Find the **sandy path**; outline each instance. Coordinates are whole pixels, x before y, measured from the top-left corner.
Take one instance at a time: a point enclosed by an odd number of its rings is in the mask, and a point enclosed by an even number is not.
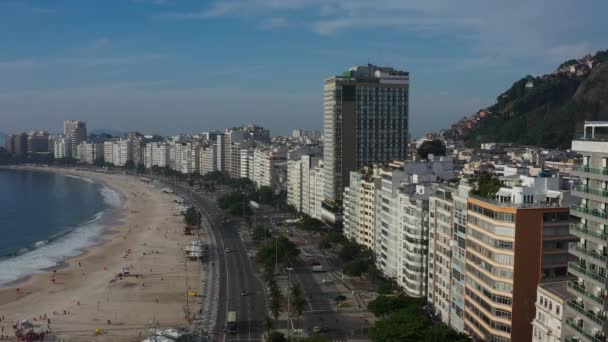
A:
[[[12,322],[21,319],[31,319],[46,314],[51,321],[50,327],[62,340],[71,341],[138,341],[148,333],[147,324],[155,319],[163,327],[184,327],[188,325],[185,319],[185,310],[187,287],[199,292],[201,271],[200,264],[186,261],[181,248],[193,239],[183,235],[183,221],[173,201],[174,196],[162,194],[147,184],[129,176],[69,171],[80,176],[99,179],[123,195],[123,208],[111,211],[118,220],[103,244],[92,248],[82,255],[67,261],[67,266],[56,271],[54,285],[52,281],[52,272],[37,274],[13,287],[0,289],[0,315],[5,317],[0,326],[4,328],[4,334],[12,334]],[[121,271],[123,265],[131,266],[131,272],[142,276],[118,279],[114,276]],[[104,335],[94,336],[95,328],[103,329]],[[186,266],[188,270],[188,286],[186,282]],[[15,290],[20,287],[20,294]]]

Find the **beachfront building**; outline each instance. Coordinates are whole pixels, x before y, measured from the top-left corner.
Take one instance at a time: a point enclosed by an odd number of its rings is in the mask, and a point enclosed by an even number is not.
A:
[[[169,166],[169,145],[164,142],[151,142],[147,143],[144,149],[144,164],[147,169],[151,168],[154,166],[161,167],[161,168]]]
[[[379,185],[380,180],[377,174],[377,168],[373,168],[367,167],[358,172],[351,172],[349,186],[345,188],[343,198],[343,204],[344,208],[343,215],[343,234],[350,240],[356,241],[359,244],[373,250],[375,241],[375,227],[376,221],[375,217],[376,211],[376,189]]]
[[[104,155],[104,159],[105,163],[113,163],[113,159],[114,153],[113,151],[114,147],[114,141],[104,141],[103,145]]]
[[[252,171],[252,181],[259,187],[265,186],[276,190],[281,188],[281,183],[285,181],[286,175],[286,152],[283,148],[261,147],[254,149]],[[281,174],[284,169],[285,175]],[[284,166],[283,170],[280,166]]]
[[[81,143],[86,140],[87,136],[87,132],[86,123],[81,121],[75,120],[69,120],[64,122],[64,134],[70,138],[72,155],[72,157],[77,158],[77,146]]]
[[[63,135],[55,138],[53,143],[54,147],[53,149],[54,153],[54,158],[59,159],[67,158],[71,158],[72,157],[71,148],[71,142],[69,137]]]
[[[454,233],[454,205],[453,194],[456,189],[446,186],[435,184],[429,200],[429,236],[428,259],[428,281],[427,302],[428,309],[439,319],[451,327],[452,309],[452,264]]]
[[[104,147],[102,143],[89,142],[85,141],[78,145],[78,159],[82,162],[88,164],[103,163],[104,159]]]
[[[570,231],[579,238],[579,242],[570,246],[570,252],[578,258],[578,262],[573,262],[568,265],[569,273],[576,276],[576,280],[570,283],[568,289],[577,298],[566,303],[566,337],[571,341],[597,342],[606,340],[608,327],[607,303],[608,297],[608,189],[608,122],[584,122],[584,136],[572,141],[572,150],[582,154],[582,164],[573,166],[573,175],[580,178],[580,184],[575,185],[572,190],[577,202],[571,209],[571,215],[577,218],[578,222],[572,224]]]
[[[293,207],[296,211],[301,212],[302,210],[302,160],[287,160],[287,204]]]
[[[240,178],[252,179],[254,148],[241,148],[239,152],[240,154]]]
[[[133,162],[133,141],[129,139],[123,139],[119,140],[110,142],[112,143],[111,149],[108,150],[108,142],[104,143],[104,155],[110,157],[110,159],[105,161],[110,163],[116,166],[124,167],[129,161]],[[109,152],[111,150],[111,155]]]
[[[576,299],[576,296],[568,291],[568,281],[555,281],[542,283],[538,286],[536,302],[535,301],[536,314],[532,323],[533,327],[533,336],[532,341],[545,342],[566,342],[565,336],[564,325],[565,306],[568,301]]]
[[[470,194],[468,198],[465,274],[465,331],[476,339],[487,341],[530,341],[532,337],[532,321],[535,315],[535,302],[537,286],[542,281],[567,276],[567,262],[572,259],[568,252],[567,244],[575,238],[568,234],[569,216],[568,208],[562,205],[562,196],[556,196],[550,191],[530,197],[531,190],[520,191],[523,184],[518,183],[514,188],[501,188],[495,198],[487,198]]]
[[[344,189],[349,183],[350,171],[356,171],[364,166],[396,160],[405,160],[407,156],[407,144],[409,101],[409,73],[386,67],[370,65],[352,67],[342,75],[332,77],[326,80],[324,86],[324,143],[323,147],[325,180],[324,210],[323,217],[330,222],[340,221],[339,212]]]
[[[402,162],[391,163],[388,167],[378,167],[378,175],[381,180],[377,192],[377,201],[375,217],[375,250],[377,267],[388,277],[395,279],[408,295],[414,297],[426,297],[428,244],[428,221],[429,199],[431,188],[428,182],[419,182],[417,181],[429,177],[407,173]]]
[[[217,155],[217,150],[216,145],[210,145],[202,148],[199,154],[200,162],[200,174],[205,175],[212,172],[217,171],[216,164]]]
[[[40,131],[35,131],[28,134],[27,143],[27,150],[28,154],[46,153],[50,152],[50,146],[49,141],[50,137],[48,132]]]

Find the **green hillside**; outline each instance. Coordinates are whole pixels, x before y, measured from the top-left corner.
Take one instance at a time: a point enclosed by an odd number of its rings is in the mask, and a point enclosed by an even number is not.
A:
[[[486,109],[492,113],[489,119],[479,123],[478,127],[468,132],[463,136],[467,144],[472,146],[484,142],[511,142],[523,144],[538,145],[550,148],[569,148],[575,131],[580,131],[584,120],[608,120],[608,50],[599,52],[591,58],[594,66],[589,68],[579,60],[571,60],[562,64],[555,73],[538,77],[527,76],[514,83],[512,87],[498,97],[496,104]],[[581,72],[570,73],[568,67],[579,65]]]

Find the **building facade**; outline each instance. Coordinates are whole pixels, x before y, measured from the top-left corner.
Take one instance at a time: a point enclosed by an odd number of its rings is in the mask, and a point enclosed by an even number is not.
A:
[[[566,303],[566,317],[565,326],[567,340],[572,341],[598,342],[607,340],[608,320],[607,314],[608,296],[608,189],[608,122],[585,122],[584,129],[584,136],[572,142],[572,150],[578,152],[583,156],[581,165],[575,165],[572,171],[573,175],[579,177],[581,182],[573,187],[572,192],[579,202],[571,207],[571,215],[577,218],[578,222],[573,223],[569,231],[581,240],[577,243],[571,244],[569,251],[579,259],[575,262],[571,262],[568,266],[569,273],[575,276],[576,280],[569,284],[568,289],[576,298]]]
[[[77,158],[77,146],[81,143],[86,140],[87,136],[87,132],[86,123],[81,121],[75,120],[69,120],[64,122],[64,134],[69,137],[72,144],[71,150],[72,152],[72,157]]]
[[[407,144],[409,103],[409,73],[390,68],[368,65],[352,67],[341,76],[335,76],[325,80],[324,91],[324,140],[325,202],[327,207],[336,209],[340,205],[344,188],[349,182],[350,171],[355,171],[364,166],[395,160],[405,160],[407,155],[406,148]]]

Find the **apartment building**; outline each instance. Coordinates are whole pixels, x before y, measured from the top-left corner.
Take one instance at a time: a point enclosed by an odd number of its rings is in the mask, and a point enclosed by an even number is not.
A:
[[[601,342],[607,340],[608,319],[607,315],[608,305],[608,276],[607,272],[608,264],[608,122],[591,122],[584,123],[584,135],[572,142],[572,150],[582,155],[582,164],[573,166],[572,174],[580,178],[580,184],[575,185],[572,189],[572,193],[576,198],[577,203],[571,207],[571,215],[579,220],[571,225],[570,232],[579,238],[579,242],[570,245],[570,252],[579,259],[575,262],[571,262],[568,266],[568,272],[577,278],[570,283],[567,290],[577,298],[566,302],[566,320],[565,325],[567,341]]]
[[[456,189],[445,186],[435,184],[429,200],[429,236],[428,259],[428,284],[427,299],[429,311],[433,312],[436,317],[451,326],[452,310],[452,264],[454,233],[454,205],[453,194]]]
[[[379,185],[380,180],[377,167],[369,167],[357,172],[351,172],[349,186],[345,188],[343,198],[344,207],[343,220],[344,227],[343,232],[348,239],[353,240],[362,245],[373,250],[375,245],[376,203],[376,190]]]
[[[302,160],[287,160],[287,204],[295,208],[298,212],[302,212]]]
[[[72,145],[71,148],[72,153],[72,157],[77,158],[77,146],[81,143],[86,140],[87,136],[87,132],[86,123],[81,121],[75,120],[69,120],[64,122],[64,134],[69,137]]]
[[[54,148],[53,147],[54,154],[54,158],[59,159],[66,158],[70,158],[72,157],[71,148],[71,142],[69,137],[65,136],[59,136],[54,139],[54,144],[53,142]]]
[[[542,281],[557,277],[564,277],[567,273],[566,265],[570,258],[567,247],[574,237],[568,234],[569,216],[569,209],[561,205],[561,198],[556,198],[547,193],[531,197],[524,197],[522,201],[514,201],[518,196],[508,197],[497,194],[497,200],[472,195],[468,197],[465,274],[465,331],[476,339],[495,342],[518,341],[530,341],[532,337],[532,321],[535,315],[534,301],[538,284]],[[499,193],[506,194],[501,187]]]
[[[576,296],[568,292],[568,281],[555,281],[542,283],[538,286],[537,293],[537,298],[535,303],[536,315],[532,323],[533,327],[533,336],[532,341],[537,342],[565,342],[564,317],[566,302],[572,300],[576,299]]]
[[[217,171],[216,165],[217,155],[217,150],[216,145],[208,145],[210,146],[203,147],[200,152],[199,156],[200,160],[200,171],[201,175],[205,175],[212,172]]]

